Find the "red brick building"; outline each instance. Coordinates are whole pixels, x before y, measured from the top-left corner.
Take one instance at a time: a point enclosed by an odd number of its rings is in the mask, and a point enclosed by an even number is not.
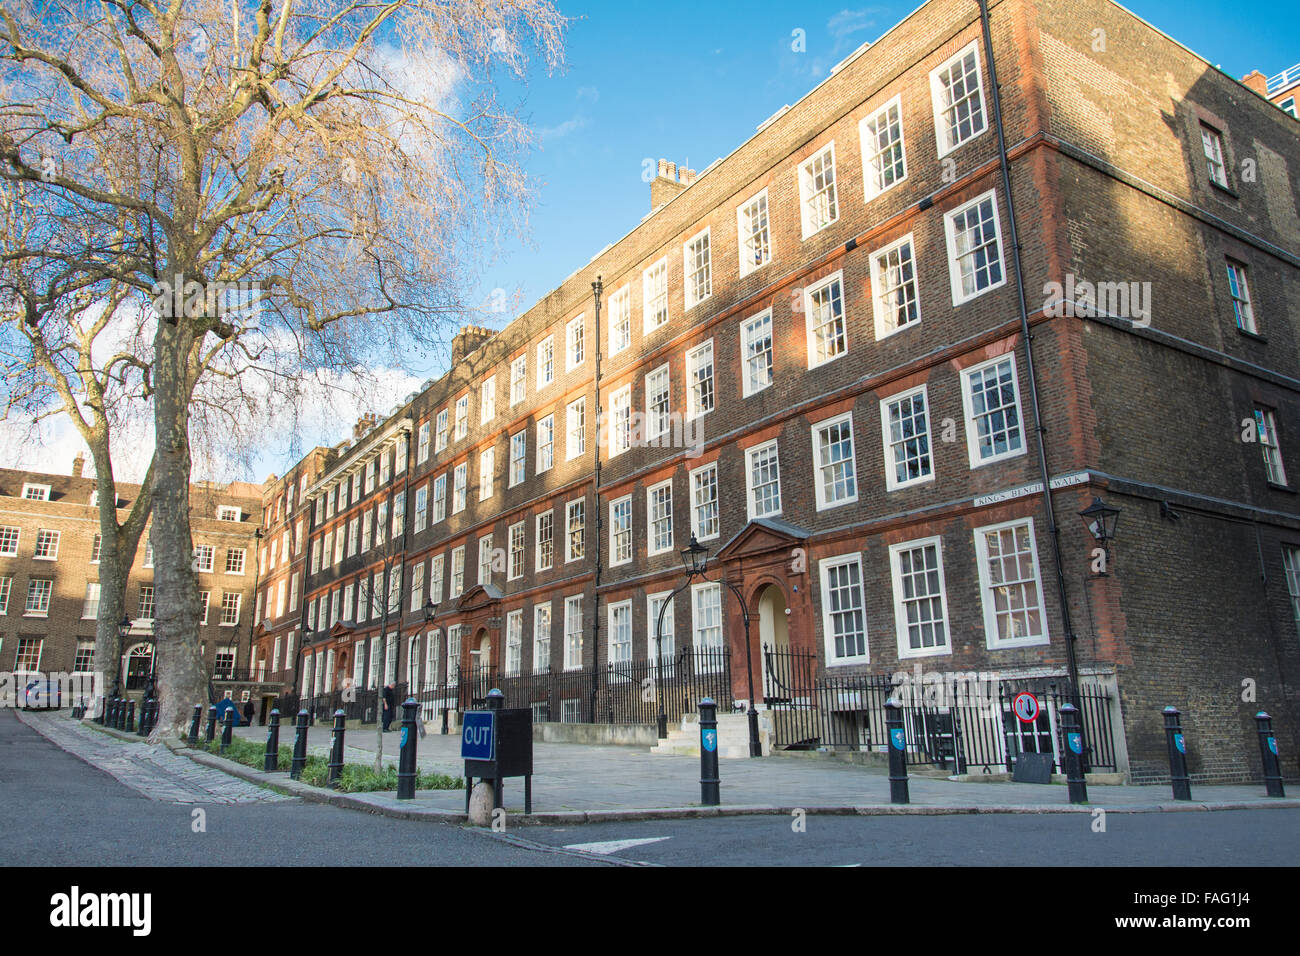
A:
[[[1023,749],[1059,752],[1058,706],[1074,687],[1084,699],[1092,764],[1146,781],[1165,772],[1161,707],[1182,709],[1196,777],[1228,780],[1259,772],[1251,715],[1262,707],[1274,714],[1292,774],[1300,744],[1295,674],[1300,672],[1300,510],[1287,469],[1300,410],[1300,222],[1297,218],[1297,123],[1144,21],[1105,0],[1003,0],[989,4],[988,39],[976,3],[933,0],[839,65],[826,80],[718,162],[697,173],[660,162],[649,215],[499,333],[469,327],[457,339],[450,371],[355,439],[298,498],[311,508],[299,694],[320,697],[349,680],[369,689],[392,678],[426,692],[426,713],[464,705],[455,664],[492,682],[547,677],[545,717],[586,721],[620,713],[661,649],[674,675],[698,648],[730,652],[724,706],[753,695],[780,745],[880,748],[880,718],[871,675],[994,673],[1000,691],[991,713],[935,709],[910,715],[909,734],[921,750],[970,749],[972,768],[1002,769]],[[1078,514],[1097,496],[1120,511],[1118,538],[1102,549]],[[708,571],[659,613],[684,578],[679,553],[693,536],[710,551]],[[1010,713],[1010,693],[1033,689],[1047,705],[1031,725]],[[746,648],[741,599],[753,624]],[[693,707],[699,679],[677,705]]]
[[[68,476],[0,469],[0,670],[21,673],[91,673],[100,596],[97,481],[83,475],[85,459],[78,455]],[[195,483],[190,494],[196,573],[202,609],[199,631],[205,669],[222,691],[233,688],[240,665],[248,660],[251,625],[249,606],[253,595],[252,544],[261,513],[257,486],[240,483],[222,485]],[[121,678],[126,691],[141,692],[152,674],[154,657],[153,620],[155,605],[152,549],[147,525],[128,577],[125,605],[132,625],[122,647]],[[117,484],[120,522],[140,489],[138,485],[121,482]],[[119,674],[105,675],[110,684]]]

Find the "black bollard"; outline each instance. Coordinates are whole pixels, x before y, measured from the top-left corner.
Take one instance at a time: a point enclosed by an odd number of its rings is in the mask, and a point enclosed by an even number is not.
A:
[[[718,739],[716,705],[712,698],[706,697],[699,702],[701,777],[701,804],[707,806],[716,806],[720,804],[720,786],[718,756]]]
[[[135,732],[136,728],[135,723],[135,702],[133,699],[128,701],[128,706],[126,719],[124,728],[126,732],[131,733]]]
[[[226,710],[223,717],[223,723],[220,749],[220,753],[226,753],[232,742],[233,726],[234,708],[233,707]]]
[[[332,743],[328,766],[328,780],[330,788],[337,788],[343,765],[343,751],[344,747],[346,715],[344,709],[340,708],[335,711],[332,732]]]
[[[1188,801],[1192,800],[1186,758],[1186,744],[1180,721],[1180,712],[1174,706],[1167,706],[1163,711],[1171,773],[1172,793],[1175,800]]]
[[[1066,745],[1062,755],[1063,768],[1067,778],[1068,798],[1070,803],[1075,804],[1086,803],[1088,799],[1085,774],[1083,768],[1083,751],[1082,734],[1079,721],[1079,711],[1073,704],[1068,702],[1059,708],[1062,734]]]
[[[216,726],[218,721],[217,714],[217,709],[214,704],[209,708],[205,733],[205,738],[208,743],[214,742]]]
[[[886,712],[886,725],[889,742],[889,778],[891,804],[910,804],[910,795],[906,756],[906,736],[902,715],[902,703],[891,697],[883,705]]]
[[[1284,798],[1285,794],[1276,739],[1271,726],[1271,716],[1261,710],[1255,716],[1261,752],[1264,780],[1266,787],[1266,796]]]
[[[111,729],[116,729],[117,715],[120,704],[120,699],[116,697],[112,698],[107,722],[107,726]]]
[[[442,718],[441,733],[446,736],[449,732],[449,712],[450,708],[446,707],[442,707]]]
[[[278,756],[280,721],[280,713],[277,707],[270,712],[269,728],[264,759],[264,772],[276,772],[278,768]]]
[[[115,701],[115,705],[112,725],[114,729],[122,729],[124,723],[125,707],[125,703],[124,699],[119,697]]]
[[[113,726],[115,702],[116,698],[106,696],[104,704],[104,713],[102,725],[110,728]]]
[[[296,719],[295,732],[295,739],[291,766],[290,777],[295,780],[299,779],[306,762],[307,754],[308,713],[305,709],[299,711]]]
[[[146,736],[151,734],[155,728],[157,723],[159,702],[156,697],[148,699],[147,703],[148,707],[148,727],[146,732]]]
[[[149,730],[149,715],[151,702],[148,698],[144,698],[141,704],[137,734],[142,737],[148,736]]]
[[[417,775],[417,745],[416,720],[417,702],[412,698],[408,698],[402,705],[403,715],[399,751],[399,758],[397,780],[397,799],[404,800],[413,799],[415,795]]]
[[[133,709],[134,701],[125,698],[121,698],[117,718],[117,729],[122,730],[127,730],[127,722],[126,720],[128,709]]]
[[[188,737],[188,745],[192,747],[197,745],[202,717],[202,709],[201,705],[195,705]]]

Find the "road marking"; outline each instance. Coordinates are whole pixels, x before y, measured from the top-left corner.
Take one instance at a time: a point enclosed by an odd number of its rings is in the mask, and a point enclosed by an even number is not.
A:
[[[671,838],[666,837],[630,839],[606,841],[565,845],[563,849],[576,850],[603,855],[613,854],[634,847],[659,842]]]

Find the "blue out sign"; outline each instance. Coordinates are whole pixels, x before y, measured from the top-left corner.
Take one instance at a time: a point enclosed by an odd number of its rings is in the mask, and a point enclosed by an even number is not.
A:
[[[463,721],[461,747],[461,758],[467,760],[492,761],[495,756],[494,748],[495,740],[495,711],[471,711],[464,714]]]

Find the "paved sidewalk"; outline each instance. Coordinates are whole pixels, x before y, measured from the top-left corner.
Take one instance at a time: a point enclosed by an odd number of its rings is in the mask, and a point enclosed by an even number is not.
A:
[[[30,712],[15,710],[18,718],[61,748],[89,764],[109,774],[126,786],[155,801],[182,804],[238,804],[282,801],[292,798],[230,775],[220,770],[200,765],[160,744],[150,744],[144,741],[130,742],[86,726],[68,716],[68,712]]]
[[[947,813],[1004,812],[1090,812],[1094,806],[1117,811],[1187,810],[1285,806],[1300,807],[1300,799],[1266,798],[1263,785],[1193,786],[1194,802],[1174,804],[1168,786],[1089,785],[1089,807],[1069,805],[1066,786],[993,782],[967,783],[924,777],[910,778],[911,806],[899,809],[890,804],[887,772],[879,769],[820,759],[773,756],[769,758],[720,761],[721,794],[725,810],[756,812],[803,808],[811,812],[892,812]],[[699,759],[688,756],[657,755],[637,747],[534,743],[533,813],[572,814],[579,820],[674,808],[682,815],[714,812],[700,807]],[[464,790],[456,791],[420,791],[413,801],[399,801],[390,793],[349,795],[355,800],[376,807],[399,809],[404,816],[426,811],[464,813]],[[429,734],[417,744],[420,769],[460,776],[459,735]],[[372,762],[377,736],[372,727],[347,732],[346,762]],[[504,804],[509,811],[523,810],[523,780],[506,779]],[[308,752],[328,754],[329,728],[318,725],[309,729]],[[396,764],[399,732],[384,734],[384,762]],[[235,733],[250,740],[265,741],[265,727],[238,728]],[[281,745],[293,745],[293,728],[282,728]]]

